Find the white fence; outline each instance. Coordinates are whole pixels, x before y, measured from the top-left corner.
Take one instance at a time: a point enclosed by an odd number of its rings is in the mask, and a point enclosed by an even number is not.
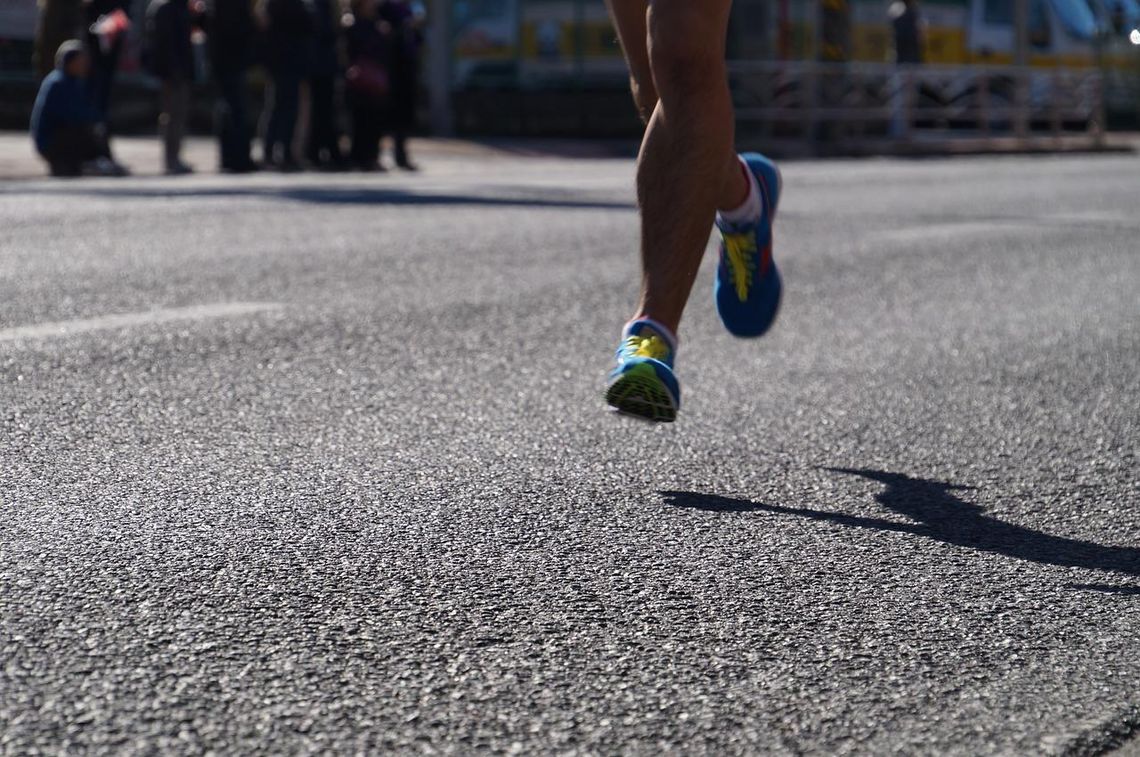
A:
[[[794,62],[733,62],[729,69],[741,132],[744,137],[801,142],[807,151],[818,152],[834,147],[848,151],[906,151],[924,147],[953,145],[962,149],[981,148],[995,142],[1029,149],[1064,144],[1096,148],[1104,145],[1103,75],[1095,69],[1040,69],[1010,66],[956,66]]]

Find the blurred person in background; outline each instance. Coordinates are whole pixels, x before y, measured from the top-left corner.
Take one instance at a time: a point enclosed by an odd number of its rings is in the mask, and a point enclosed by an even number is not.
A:
[[[256,32],[250,0],[210,0],[207,10],[207,39],[212,73],[218,86],[220,98],[215,111],[215,126],[219,141],[219,169],[229,173],[246,173],[256,170],[256,165],[251,156],[251,139],[247,103],[248,87],[247,74],[252,61]]]
[[[300,166],[293,149],[299,113],[301,83],[308,75],[311,66],[314,29],[313,19],[304,0],[263,0],[265,62],[269,72],[272,85],[264,119],[263,144],[265,166],[286,171],[298,170]]]
[[[380,139],[384,132],[390,91],[389,63],[391,55],[390,28],[380,20],[377,0],[352,0],[352,13],[346,36],[349,66],[346,72],[346,94],[352,117],[352,142],[350,158],[355,168],[365,171],[383,171],[384,167],[380,161]]]
[[[56,54],[62,44],[79,35],[83,16],[81,0],[38,0],[39,12],[33,58],[38,75],[41,80],[56,70]]]
[[[111,91],[130,25],[129,16],[130,0],[84,0],[87,49],[91,59],[91,72],[89,83],[95,108],[103,122],[107,123]]]
[[[888,17],[892,23],[894,55],[895,63],[899,65],[915,65],[923,63],[923,22],[918,6],[917,0],[896,0],[888,7]],[[906,135],[909,129],[908,122],[912,115],[908,101],[913,100],[915,93],[915,85],[912,79],[902,71],[896,70],[891,79],[890,86],[892,114],[889,131],[890,135],[897,138]]]
[[[340,16],[337,3],[332,0],[308,0],[314,20],[314,51],[309,80],[310,102],[309,131],[306,146],[306,159],[315,167],[331,170],[342,170],[345,166],[339,143],[340,136],[337,124],[336,91],[337,78],[341,70],[340,47]]]
[[[888,13],[893,29],[895,62],[901,64],[919,64],[923,62],[923,21],[918,6],[917,0],[896,0],[889,8]]]
[[[417,167],[411,162],[407,147],[407,137],[414,127],[418,100],[420,56],[423,40],[421,20],[408,0],[382,0],[379,11],[380,18],[391,28],[391,84],[389,126],[393,140],[394,158],[396,165],[405,170],[414,171]]]
[[[126,175],[127,170],[112,160],[109,146],[97,113],[92,103],[87,81],[90,69],[89,57],[80,40],[69,40],[61,44],[56,55],[56,67],[42,82],[34,106],[31,118],[31,132],[37,151],[48,163],[52,176],[106,175],[115,176]]]
[[[203,9],[197,4],[193,12],[187,0],[151,0],[147,13],[147,59],[150,70],[161,82],[161,111],[159,124],[164,150],[164,166],[166,175],[179,175],[193,172],[193,168],[181,160],[181,149],[189,113],[190,96],[195,70],[192,42],[193,14]]]

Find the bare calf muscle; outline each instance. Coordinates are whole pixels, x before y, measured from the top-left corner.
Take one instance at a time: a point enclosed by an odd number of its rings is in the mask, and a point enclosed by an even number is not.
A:
[[[645,134],[639,162],[638,190],[642,219],[642,297],[635,317],[653,319],[676,333],[708,240],[733,145],[734,123],[724,64],[724,43],[730,2],[722,0],[697,5],[688,0],[654,0],[647,14],[647,55],[659,99]]]

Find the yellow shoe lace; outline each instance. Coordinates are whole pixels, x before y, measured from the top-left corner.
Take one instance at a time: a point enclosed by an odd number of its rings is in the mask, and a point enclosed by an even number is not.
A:
[[[742,302],[747,300],[756,268],[755,255],[757,251],[755,233],[748,233],[734,234],[730,233],[723,236],[724,245],[729,268],[737,295]]]
[[[644,357],[664,361],[668,359],[670,350],[666,342],[656,335],[646,336],[631,335],[625,341],[624,352],[633,357]]]

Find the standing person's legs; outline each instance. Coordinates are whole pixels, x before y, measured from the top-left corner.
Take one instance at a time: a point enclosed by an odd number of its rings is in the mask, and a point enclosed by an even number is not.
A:
[[[393,158],[396,165],[403,169],[412,171],[416,170],[416,166],[411,161],[407,145],[408,139],[409,127],[405,121],[399,117],[392,123],[391,130],[393,145]]]
[[[327,161],[334,164],[339,163],[341,158],[335,119],[335,79],[331,76],[320,75],[312,77],[310,84],[311,102],[310,129],[306,157],[313,163],[321,162],[323,153],[327,153]]]
[[[415,166],[411,161],[407,146],[408,136],[414,126],[416,103],[416,83],[414,71],[409,63],[401,70],[397,68],[398,74],[394,81],[388,126],[393,140],[393,156],[397,166],[409,170],[416,170]]]
[[[162,83],[163,112],[160,118],[160,124],[164,146],[165,169],[169,172],[183,172],[186,167],[181,160],[181,148],[186,126],[189,104],[189,84],[185,81],[170,79]]]
[[[382,116],[379,108],[373,104],[363,103],[356,103],[353,107],[353,129],[351,155],[351,159],[357,168],[363,170],[375,170],[379,165],[379,158]]]
[[[300,88],[300,77],[292,72],[280,72],[275,78],[275,90],[274,117],[277,121],[277,129],[276,136],[282,150],[282,163],[288,167],[297,161],[293,150],[299,112]]]
[[[223,170],[231,169],[238,164],[236,141],[236,132],[234,115],[233,90],[234,76],[232,72],[215,70],[215,76],[218,88],[219,96],[215,106],[215,131],[218,139],[219,153],[219,168]]]
[[[363,104],[357,101],[351,101],[352,128],[350,152],[350,161],[357,168],[366,168],[367,156],[366,144],[368,127],[368,113]]]
[[[407,131],[402,125],[396,124],[393,128],[392,138],[393,140],[393,155],[396,165],[402,168],[409,169],[413,168],[407,149]]]
[[[363,140],[365,125],[364,126],[365,115],[363,109],[359,103],[351,103],[352,130],[350,152],[350,161],[357,167],[363,167],[365,157],[364,152],[364,144]]]
[[[375,153],[377,162],[384,170],[384,148],[385,138],[392,133],[395,113],[392,96],[390,96],[377,104],[373,112],[372,125],[376,147]]]
[[[276,161],[275,148],[278,139],[277,132],[278,128],[277,103],[278,95],[277,91],[276,78],[271,72],[267,86],[261,119],[261,125],[260,129],[262,140],[263,161],[268,167]]]
[[[219,72],[217,76],[220,98],[218,106],[217,123],[220,151],[220,166],[223,170],[246,171],[251,169],[250,140],[246,109],[246,89],[245,70],[238,70]]]
[[[381,105],[372,105],[365,109],[363,147],[366,164],[369,170],[382,168],[381,151],[381,141],[383,134],[386,115],[386,108]]]
[[[90,85],[93,101],[100,119],[105,123],[109,122],[109,112],[111,92],[122,51],[122,41],[116,41],[108,52],[103,52],[95,35],[88,35],[89,44],[88,48],[92,57]]]
[[[294,117],[292,121],[293,127],[292,138],[289,144],[288,154],[290,162],[294,163],[304,155],[312,127],[311,119],[312,111],[310,80],[297,76],[297,98]]]
[[[317,165],[321,162],[322,145],[321,140],[323,127],[321,109],[323,94],[323,83],[320,76],[312,76],[309,80],[309,126],[304,153],[304,157],[312,164]]]
[[[179,167],[185,166],[181,158],[181,150],[188,123],[190,99],[190,86],[188,82],[180,82],[175,94],[175,108],[172,114],[172,132],[170,136],[174,155]]]
[[[228,100],[233,127],[233,148],[240,165],[244,169],[252,168],[253,162],[251,155],[252,139],[248,105],[248,85],[246,69],[242,68],[231,75],[230,80],[230,91],[228,95]]]
[[[271,101],[267,106],[269,114],[265,128],[264,141],[265,163],[288,166],[295,163],[293,144],[297,123],[300,81],[299,76],[289,71],[280,70],[272,73],[272,88]],[[280,147],[280,155],[276,152]]]

